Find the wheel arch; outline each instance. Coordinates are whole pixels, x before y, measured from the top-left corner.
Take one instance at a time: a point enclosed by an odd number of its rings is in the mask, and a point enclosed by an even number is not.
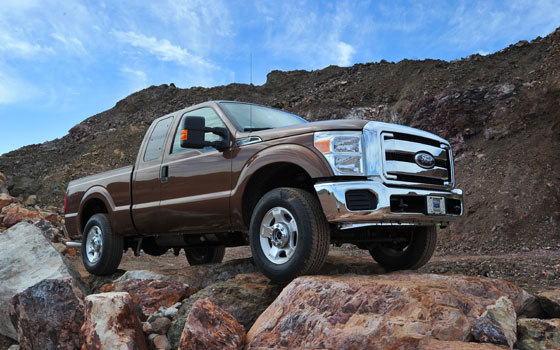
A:
[[[316,196],[313,186],[315,179],[333,176],[332,171],[324,159],[318,154],[306,147],[299,145],[290,144],[270,147],[254,155],[247,162],[240,175],[232,194],[232,222],[234,227],[240,229],[248,229],[252,212],[259,198],[267,192],[277,187],[292,187],[305,189]]]
[[[108,191],[103,186],[94,186],[84,193],[78,213],[79,221],[79,232],[83,234],[83,230],[88,220],[94,215],[100,213],[104,213],[111,216],[114,210],[115,205]]]

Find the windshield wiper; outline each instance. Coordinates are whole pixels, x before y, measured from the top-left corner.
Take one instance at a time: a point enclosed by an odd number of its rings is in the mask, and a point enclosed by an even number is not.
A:
[[[243,131],[246,132],[258,131],[271,129],[273,128],[268,127],[265,127],[261,128],[244,128]]]

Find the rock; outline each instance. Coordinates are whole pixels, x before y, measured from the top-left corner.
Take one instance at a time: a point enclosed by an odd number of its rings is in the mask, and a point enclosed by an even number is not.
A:
[[[162,334],[166,334],[171,324],[171,322],[168,318],[164,317],[161,317],[150,323],[152,330],[153,333]]]
[[[153,346],[154,346],[156,350],[170,350],[171,348],[170,344],[166,335],[157,334],[153,339]]]
[[[185,273],[187,277],[182,279],[184,282],[197,289],[202,289],[214,283],[227,280],[235,277],[240,274],[252,273],[259,272],[254,263],[251,257],[242,259],[231,260],[223,263],[192,266],[187,267]]]
[[[252,274],[242,274],[232,279],[225,281],[218,282],[202,290],[191,296],[183,302],[178,312],[173,319],[172,324],[168,332],[169,339],[173,348],[177,347],[184,327],[185,321],[193,305],[198,299],[209,298],[220,307],[235,317],[239,323],[243,325],[247,331],[259,316],[274,300],[281,290],[281,287],[273,284],[265,277],[259,273]]]
[[[91,294],[97,294],[101,292],[101,289],[104,285],[112,283],[124,274],[125,272],[124,270],[118,269],[114,274],[102,276],[90,275],[87,280],[87,284]]]
[[[560,289],[550,291],[544,292],[536,296],[542,308],[547,315],[551,318],[560,318]]]
[[[113,282],[118,283],[131,280],[144,280],[148,279],[155,280],[169,280],[169,277],[147,270],[131,270],[126,272]]]
[[[44,280],[13,296],[9,306],[9,315],[12,323],[17,330],[19,343],[24,349],[64,349],[71,350],[80,348],[80,329],[83,323],[84,313],[83,293],[72,278]]]
[[[519,319],[517,324],[518,336],[517,348],[521,350],[560,349],[560,319],[551,319],[547,320],[533,319]]]
[[[181,282],[172,280],[160,280],[146,279],[142,280],[136,279],[130,280],[126,280],[105,285],[101,288],[101,292],[128,292],[136,304],[140,306],[142,310],[143,318],[148,316],[156,311],[161,307],[169,307],[195,293],[197,290]]]
[[[516,341],[517,325],[517,317],[512,302],[506,297],[504,296],[499,298],[495,304],[488,306],[486,310],[474,323],[473,330],[472,332],[475,339],[480,342],[491,343],[502,345],[506,345],[512,348]]]
[[[8,194],[6,193],[0,193],[0,211],[5,207],[14,202],[16,200]]]
[[[123,350],[148,350],[137,311],[133,301],[129,294],[124,292],[114,292],[110,293],[94,294],[86,297],[85,302],[85,320],[81,329],[83,340],[83,345],[82,350],[116,349]]]
[[[31,210],[21,207],[17,205],[12,204],[7,206],[2,209],[2,214],[4,218],[2,222],[2,225],[8,228],[24,220],[38,220],[45,219],[39,212],[35,210]]]
[[[37,203],[37,196],[35,195],[32,195],[28,196],[24,203],[24,205],[28,207],[32,207],[36,205]]]
[[[6,177],[1,171],[0,174],[0,193],[9,194],[8,189],[8,182]]]
[[[259,317],[248,333],[248,348],[253,349],[279,346],[289,348],[307,347],[314,348],[359,349],[366,347],[375,348],[416,349],[420,340],[428,336],[445,341],[467,341],[470,337],[473,324],[489,305],[494,304],[499,297],[506,296],[513,301],[515,310],[519,311],[534,302],[534,298],[512,283],[500,280],[472,277],[445,275],[421,274],[410,272],[403,272],[377,276],[354,276],[350,275],[333,277],[323,276],[300,277],[291,282],[268,308]]]
[[[476,343],[453,341],[442,341],[431,338],[427,338],[426,340],[421,341],[419,345],[418,350],[504,350],[508,348],[496,345],[487,343]]]
[[[215,304],[208,298],[204,298],[196,301],[193,305],[186,320],[179,344],[178,350],[208,350],[213,349],[236,350],[242,349],[245,341],[245,330],[232,315],[225,311]]]
[[[1,278],[0,289],[0,333],[13,339],[17,339],[17,334],[8,317],[8,307],[10,298],[45,279],[63,279],[69,277],[74,277],[77,283],[81,283],[78,272],[53,248],[38,228],[31,224],[23,222],[11,227],[0,235],[0,274]]]
[[[20,346],[18,345],[13,345],[9,347],[8,350],[20,350]]]

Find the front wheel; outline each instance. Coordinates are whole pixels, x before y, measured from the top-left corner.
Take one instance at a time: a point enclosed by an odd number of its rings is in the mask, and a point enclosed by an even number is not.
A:
[[[89,273],[96,275],[108,275],[114,273],[118,267],[122,258],[123,252],[123,237],[113,233],[110,223],[109,218],[107,214],[94,214],[88,221],[83,232],[81,251],[82,258],[84,266]]]
[[[434,253],[437,239],[436,227],[431,226],[427,227],[414,227],[407,229],[404,239],[398,242],[378,244],[370,249],[369,251],[374,260],[378,262],[380,265],[389,270],[396,270],[417,269],[425,265]]]
[[[276,283],[286,283],[301,275],[317,273],[323,265],[329,251],[329,227],[317,198],[310,193],[301,189],[291,188],[277,188],[267,193],[258,201],[252,216],[250,226],[250,243],[254,260],[257,266],[266,276]]]
[[[188,261],[191,266],[215,263],[219,263],[223,260],[225,253],[225,246],[208,246],[210,247],[205,247],[185,248],[186,257]]]

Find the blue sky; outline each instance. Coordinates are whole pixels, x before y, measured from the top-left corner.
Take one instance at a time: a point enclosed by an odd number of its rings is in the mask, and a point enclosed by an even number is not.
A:
[[[134,92],[149,86],[172,82],[179,87],[203,86],[208,87],[233,83],[250,83],[250,54],[253,58],[253,83],[259,85],[266,81],[266,74],[272,70],[320,69],[330,65],[350,66],[356,63],[432,58],[450,60],[474,53],[489,54],[518,41],[547,35],[560,25],[560,4],[558,0],[387,1],[300,1],[170,0],[148,1],[0,0],[0,154],[29,144],[38,143],[64,136],[71,127],[90,116],[110,108],[119,100]]]

